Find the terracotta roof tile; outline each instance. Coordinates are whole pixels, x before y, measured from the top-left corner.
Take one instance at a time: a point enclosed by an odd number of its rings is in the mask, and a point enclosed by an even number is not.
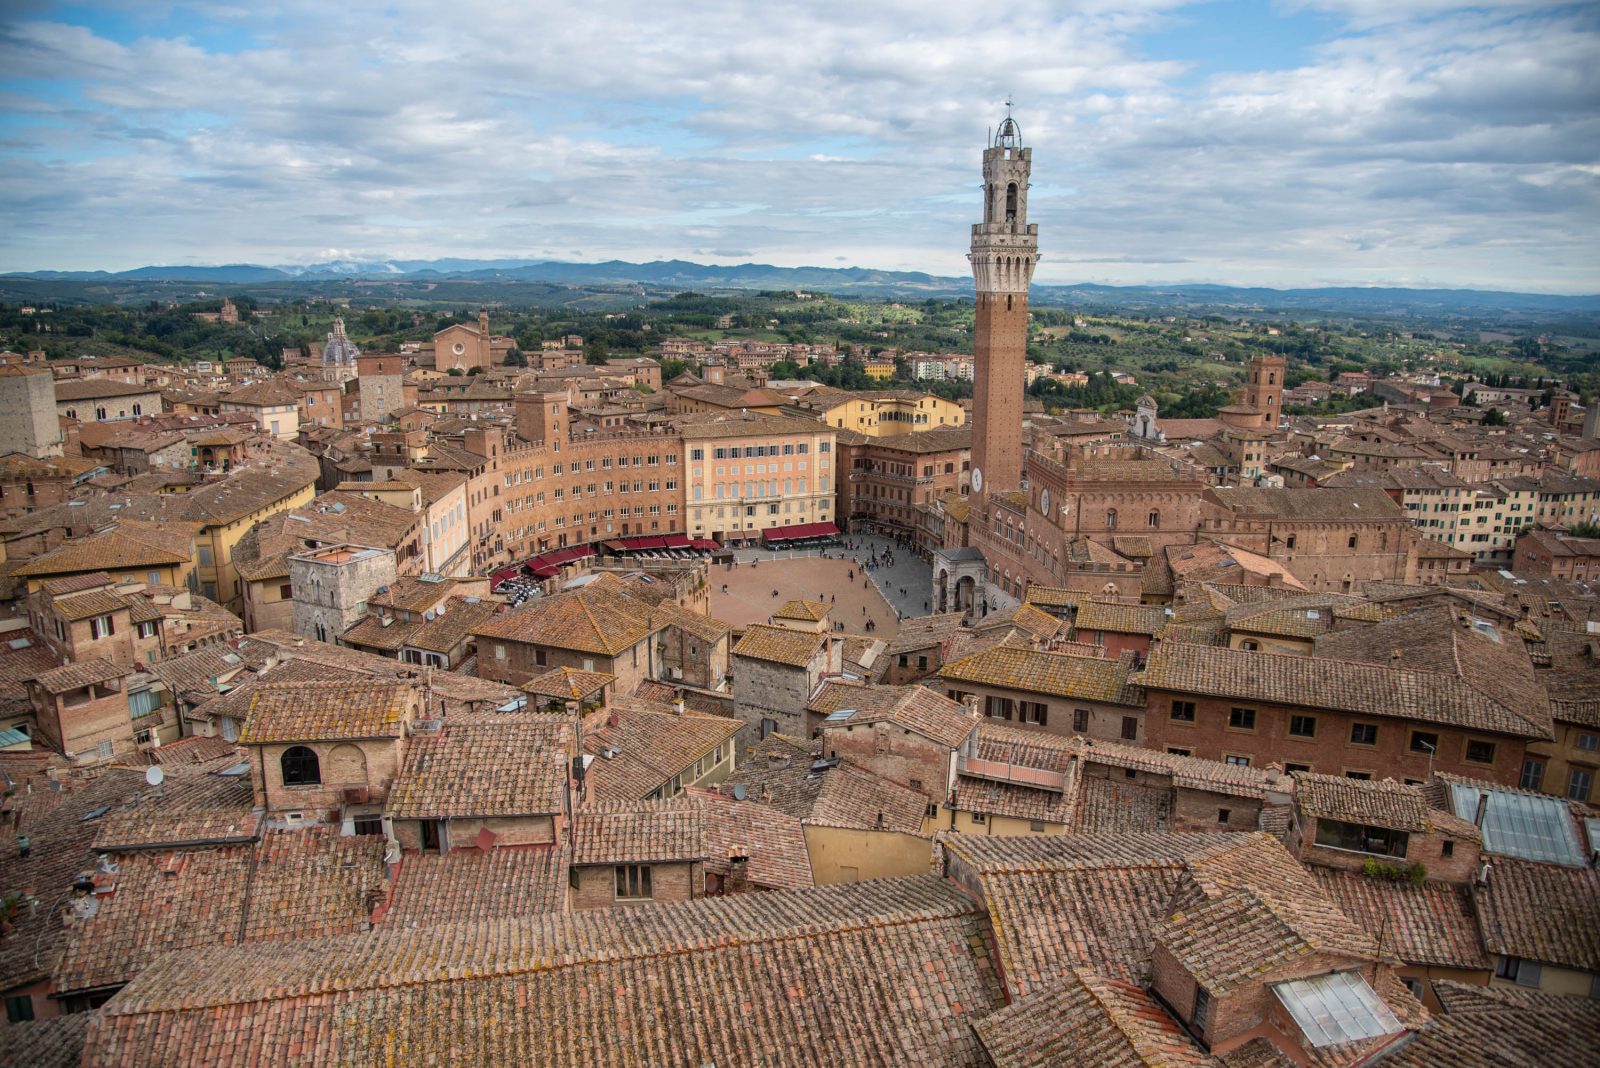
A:
[[[598,671],[583,671],[562,666],[531,679],[521,687],[524,692],[538,696],[562,699],[581,700],[597,694],[616,681],[616,676]]]
[[[471,633],[484,637],[614,656],[648,638],[657,628],[651,625],[647,608],[634,599],[601,586],[587,586],[548,597],[535,599],[522,607],[472,627]]]
[[[486,851],[475,849],[456,849],[444,854],[429,853],[405,854],[396,877],[391,902],[381,921],[383,927],[413,928],[448,923],[477,923],[537,914],[566,912],[569,854],[565,847],[552,844],[510,847],[502,846]]]
[[[740,720],[688,711],[680,716],[669,708],[654,708],[636,700],[613,701],[605,711],[594,714],[595,727],[586,722],[583,738],[585,752],[598,757],[589,763],[584,784],[590,798],[597,801],[637,801],[669,783],[672,778],[688,771],[696,762],[732,740],[745,726]]]
[[[1177,643],[1158,646],[1134,681],[1148,689],[1259,701],[1292,707],[1321,708],[1389,718],[1411,719],[1522,737],[1546,737],[1549,733],[1452,675],[1321,658],[1234,650]]]
[[[954,748],[962,743],[978,724],[978,718],[962,705],[924,686],[865,685],[830,679],[822,684],[806,709],[826,715],[853,709],[855,713],[836,723],[830,721],[826,726],[859,727],[883,721],[905,728],[941,744]]]
[[[317,936],[362,930],[367,922],[369,893],[383,888],[382,839],[375,836],[340,837],[335,827],[269,833],[260,843],[178,853],[146,852],[117,855],[116,893],[99,895],[96,913],[71,925],[66,952],[53,973],[58,990],[94,990],[125,983],[162,954],[174,950]]]
[[[438,734],[413,733],[408,740],[403,765],[390,790],[386,813],[397,818],[431,819],[555,814],[565,811],[569,763],[574,750],[571,722],[557,717],[517,713],[486,713],[476,717],[447,716]]]
[[[1435,978],[1430,984],[1445,1009],[1409,1043],[1385,1057],[1383,1063],[1404,1068],[1430,1068],[1447,1063],[1454,1068],[1541,1068],[1551,1065],[1583,1065],[1592,1062],[1594,1034],[1600,1027],[1600,1004],[1591,999],[1475,985]]]
[[[251,694],[248,718],[239,738],[242,745],[305,741],[402,737],[405,718],[420,698],[420,686],[392,681],[364,681],[291,683],[268,681],[256,685]]]
[[[785,603],[777,612],[773,613],[775,618],[812,622],[824,621],[830,611],[830,606],[825,603],[803,599],[794,599]]]
[[[700,802],[680,797],[662,801],[591,802],[581,805],[574,813],[572,827],[573,865],[585,865],[704,860],[707,856]]]
[[[758,624],[752,624],[732,650],[734,656],[784,664],[795,667],[805,667],[813,661],[830,640],[826,634]]]
[[[298,941],[267,954],[221,945],[174,957],[142,973],[91,1027],[85,1065],[236,1061],[248,1056],[264,1062],[367,1063],[400,1055],[409,1063],[685,1064],[977,1064],[980,1055],[970,1022],[1000,1006],[1003,996],[982,946],[981,914],[971,901],[932,876],[724,897],[644,908],[590,911]]]
[[[1218,1068],[1221,1063],[1203,1051],[1156,999],[1140,987],[1101,976],[1086,968],[1077,968],[1057,984],[1019,998],[973,1025],[994,1068],[1043,1068],[1048,1065],[1080,1064],[1114,1068]]]
[[[98,829],[93,848],[102,852],[192,847],[199,845],[237,844],[256,840],[262,832],[262,813],[256,811],[249,774],[226,776],[215,773],[238,763],[234,755],[225,755],[208,766],[184,765],[168,772],[162,785],[142,792],[97,821]]]
[[[80,1062],[92,1013],[80,1012],[10,1024],[4,1033],[5,1041],[0,1044],[0,1068],[75,1068]]]
[[[1311,867],[1310,871],[1324,891],[1352,921],[1385,950],[1409,964],[1468,969],[1488,969],[1491,963],[1481,943],[1467,890],[1444,883],[1428,882],[1421,886],[1369,877],[1357,872]]]
[[[1487,887],[1473,889],[1484,944],[1490,952],[1588,972],[1600,972],[1600,873],[1590,867],[1572,868],[1496,856],[1493,860]]]
[[[1132,668],[1128,661],[1041,651],[1009,645],[999,645],[944,666],[938,674],[948,680],[1134,707],[1144,707],[1144,694],[1131,684]]]
[[[1330,899],[1316,890],[1287,900],[1246,888],[1179,911],[1154,925],[1152,934],[1197,982],[1216,995],[1249,981],[1263,979],[1298,960],[1317,954],[1343,955],[1357,960],[1377,957],[1376,944],[1358,930]]]
[[[1412,832],[1430,830],[1425,795],[1420,787],[1391,780],[1357,780],[1346,777],[1295,772],[1296,800],[1301,812],[1309,816]]]
[[[130,669],[119,666],[107,658],[100,657],[68,664],[43,672],[36,677],[35,682],[47,693],[58,694],[123,677],[130,674]]]
[[[1132,634],[1155,635],[1168,621],[1168,611],[1164,606],[1128,604],[1089,599],[1081,603],[1074,619],[1074,625],[1077,631],[1089,630]]]

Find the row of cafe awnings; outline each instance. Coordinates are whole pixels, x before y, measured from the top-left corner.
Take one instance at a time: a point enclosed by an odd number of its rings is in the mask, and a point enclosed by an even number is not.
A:
[[[839,528],[832,522],[823,522],[768,528],[762,532],[762,540],[766,545],[837,537],[840,533]]]
[[[595,555],[593,547],[588,544],[549,551],[529,559],[517,565],[495,571],[491,575],[491,588],[497,588],[508,579],[531,575],[538,578],[547,578],[558,574],[565,564]]]
[[[627,553],[666,550],[687,550],[718,551],[723,547],[713,539],[703,538],[691,538],[683,533],[663,535],[641,536],[608,540],[602,544],[606,550],[613,553]]]
[[[505,581],[530,575],[537,578],[549,578],[558,574],[566,563],[596,555],[596,548],[591,545],[582,545],[549,551],[518,564],[491,572],[491,588],[497,588]],[[691,538],[683,534],[628,537],[609,540],[601,544],[608,553],[617,554],[666,550],[697,550],[716,553],[723,548],[716,540],[705,538]]]

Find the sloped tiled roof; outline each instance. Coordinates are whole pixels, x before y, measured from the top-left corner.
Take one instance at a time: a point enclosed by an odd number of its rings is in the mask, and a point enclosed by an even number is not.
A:
[[[161,531],[153,530],[154,525],[124,521],[114,528],[71,540],[56,548],[27,560],[13,572],[21,577],[32,577],[112,570],[120,571],[144,568],[162,568],[189,563],[193,554],[191,531],[185,531],[180,523]]]
[[[88,1026],[93,1014],[85,1011],[9,1024],[4,1034],[5,1041],[0,1047],[0,1068],[76,1068],[80,1064]]]
[[[616,676],[607,673],[560,667],[532,678],[521,687],[524,692],[539,696],[562,699],[581,700],[600,692],[607,686],[616,681]]]
[[[270,832],[260,843],[180,853],[142,852],[117,856],[116,893],[102,898],[95,916],[70,927],[67,950],[53,973],[58,990],[94,990],[125,983],[162,954],[170,951],[359,931],[368,920],[367,893],[383,886],[382,839],[376,836],[341,837],[336,827]]]
[[[981,913],[970,900],[931,876],[713,898],[640,909],[607,909],[411,930],[392,928],[344,938],[301,940],[269,955],[216,946],[168,959],[147,970],[91,1025],[84,1064],[136,1066],[233,1059],[245,1051],[263,1063],[367,1063],[403,1055],[408,1063],[641,1064],[976,1064],[980,1055],[970,1022],[1000,1006],[1003,994],[981,946]]]
[[[813,622],[817,622],[826,618],[830,610],[830,606],[821,602],[799,599],[794,599],[787,602],[774,614],[774,618]]]
[[[93,848],[103,852],[245,843],[259,838],[263,824],[259,812],[253,812],[254,800],[249,775],[224,776],[215,773],[239,762],[235,753],[227,751],[205,765],[171,766],[160,789],[147,791],[100,818]]]
[[[1600,972],[1600,873],[1591,867],[1574,868],[1495,856],[1486,886],[1473,889],[1484,944],[1491,953],[1591,972]]]
[[[344,682],[260,683],[251,694],[248,718],[239,738],[246,745],[288,742],[349,739],[400,738],[405,716],[418,698],[418,686],[400,682],[355,680]]]
[[[1096,600],[1081,601],[1073,623],[1078,631],[1086,630],[1133,634],[1154,635],[1169,621],[1165,606],[1129,604]]]
[[[470,632],[480,636],[609,656],[615,656],[649,637],[657,628],[650,623],[647,609],[636,600],[601,586],[592,585],[532,601],[522,607],[477,625]]]
[[[856,713],[838,724],[843,727],[862,726],[881,721],[893,723],[953,749],[966,739],[978,722],[962,705],[924,686],[865,685],[837,680],[824,681],[807,709],[824,715],[853,708]]]
[[[430,853],[405,854],[396,877],[390,905],[382,920],[382,926],[408,928],[460,922],[469,923],[502,920],[528,915],[566,911],[569,853],[563,845],[501,846],[485,851],[477,849],[454,849],[444,854]]]
[[[814,880],[802,822],[771,807],[749,801],[738,801],[718,793],[695,789],[690,792],[700,800],[704,822],[703,838],[707,873],[728,875],[730,858],[737,855],[747,857],[747,878],[752,885],[770,889],[796,889],[813,885]]]
[[[1290,783],[1275,772],[1266,769],[1174,754],[1143,747],[1080,737],[1073,740],[1073,748],[1078,757],[1086,763],[1136,769],[1161,775],[1170,775],[1176,787],[1261,799],[1271,790],[1288,790]]]
[[[572,754],[572,725],[561,717],[516,713],[447,716],[438,734],[416,733],[408,739],[403,767],[391,787],[386,813],[397,818],[479,818],[561,813],[565,808],[568,764]]]
[[[700,805],[690,798],[680,797],[667,801],[587,802],[574,812],[572,825],[573,863],[577,865],[666,862],[704,860],[707,856]]]
[[[121,667],[104,656],[65,665],[43,672],[36,677],[35,681],[46,693],[58,694],[119,678],[130,673],[129,669]]]
[[[941,678],[1033,693],[1038,693],[1141,708],[1144,703],[1143,693],[1131,683],[1132,669],[1128,661],[1041,651],[1009,645],[999,645],[944,666],[939,673]]]
[[[1544,738],[1550,734],[1452,675],[1321,658],[1234,650],[1178,643],[1161,645],[1152,651],[1145,668],[1133,680],[1149,689],[1265,702],[1292,707],[1321,708],[1389,718],[1411,719],[1522,737]]]
[[[1444,1008],[1411,1042],[1385,1057],[1382,1063],[1399,1068],[1435,1068],[1441,1064],[1457,1068],[1547,1068],[1554,1065],[1586,1065],[1594,1060],[1594,1037],[1600,1030],[1600,1001],[1582,997],[1554,995],[1501,987],[1488,987],[1435,978],[1430,984]]]
[[[732,650],[734,657],[745,657],[797,667],[806,667],[829,640],[826,634],[758,624],[752,624]]]
[[[641,800],[740,732],[744,721],[687,711],[679,717],[671,708],[654,708],[641,701],[612,701],[605,712],[595,714],[598,728],[586,721],[583,737],[584,752],[600,757],[591,762],[586,773],[586,787],[589,797],[597,801]]]
[[[1467,969],[1488,969],[1491,964],[1480,939],[1467,890],[1446,883],[1428,882],[1421,886],[1369,877],[1361,873],[1313,866],[1308,869],[1324,891],[1352,921],[1385,950],[1410,964]]]
[[[1152,926],[1152,936],[1167,949],[1184,969],[1212,994],[1221,994],[1246,981],[1265,978],[1295,961],[1316,954],[1333,954],[1370,960],[1377,955],[1376,945],[1353,925],[1325,895],[1302,895],[1288,902],[1246,888],[1180,911]]]
[[[1045,1068],[1050,1065],[1082,1064],[1106,1068],[1220,1068],[1221,1063],[1205,1052],[1151,994],[1138,986],[1101,976],[1086,968],[1076,968],[1060,982],[1019,998],[973,1025],[994,1068]]]
[[[1420,787],[1391,780],[1357,780],[1346,777],[1296,772],[1296,800],[1301,811],[1307,816],[1418,833],[1430,829],[1424,793]]]

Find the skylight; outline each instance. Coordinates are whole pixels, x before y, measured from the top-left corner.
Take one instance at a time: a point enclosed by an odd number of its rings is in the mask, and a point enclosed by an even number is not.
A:
[[[1273,984],[1274,993],[1289,1012],[1309,1043],[1318,1048],[1396,1033],[1402,1030],[1400,1022],[1358,972],[1333,972],[1325,975]]]
[[[1475,819],[1480,795],[1487,792],[1489,800],[1482,827],[1485,851],[1529,860],[1581,867],[1583,858],[1564,800],[1505,790],[1482,791],[1471,785],[1452,783],[1451,788],[1455,814],[1466,819]]]

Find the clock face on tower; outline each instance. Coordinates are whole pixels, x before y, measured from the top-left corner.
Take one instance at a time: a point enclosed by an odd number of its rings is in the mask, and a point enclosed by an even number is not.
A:
[[[1048,488],[1041,489],[1040,507],[1040,511],[1048,517],[1050,509],[1050,496]]]
[[[974,468],[972,474],[972,487],[975,492],[981,492],[983,485],[983,476],[980,468]]]

